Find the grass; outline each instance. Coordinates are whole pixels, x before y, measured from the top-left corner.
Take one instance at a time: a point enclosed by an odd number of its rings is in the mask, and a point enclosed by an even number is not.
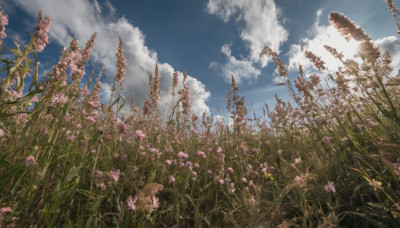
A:
[[[117,56],[117,73],[110,105],[100,104],[99,96],[101,72],[93,72],[86,84],[81,80],[96,34],[89,40],[84,50],[80,50],[74,38],[69,49],[64,51],[53,71],[39,83],[36,52],[42,51],[45,45],[50,20],[39,15],[39,22],[31,41],[23,50],[5,47],[16,56],[13,60],[2,58],[0,106],[0,225],[7,227],[222,227],[400,227],[400,116],[399,75],[392,76],[389,53],[380,53],[366,33],[343,15],[331,12],[329,20],[343,35],[360,42],[358,59],[346,60],[332,47],[326,49],[343,62],[343,68],[334,71],[325,69],[323,60],[308,51],[306,55],[318,70],[315,74],[305,75],[300,67],[297,80],[289,79],[285,65],[268,46],[261,52],[272,58],[293,100],[285,102],[278,98],[274,110],[265,109],[267,115],[250,117],[233,76],[231,93],[227,91],[227,108],[233,120],[233,126],[220,121],[214,122],[205,113],[201,119],[191,113],[189,91],[184,78],[178,91],[178,75],[174,74],[173,89],[178,97],[166,122],[162,122],[158,108],[159,98],[159,75],[157,65],[154,76],[150,75],[150,96],[144,107],[140,109],[132,105],[129,113],[119,114],[126,101],[116,92],[122,89],[126,63],[121,38]],[[25,88],[24,82],[28,73],[32,76],[29,87]],[[393,3],[389,1],[390,10],[397,12]]]

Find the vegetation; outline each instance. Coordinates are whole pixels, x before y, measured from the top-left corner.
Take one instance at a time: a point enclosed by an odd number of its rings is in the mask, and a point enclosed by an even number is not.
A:
[[[204,114],[201,121],[191,113],[189,91],[184,78],[182,86],[178,87],[178,72],[173,75],[173,87],[179,100],[171,106],[171,112],[164,124],[158,110],[159,98],[159,74],[156,66],[154,77],[150,75],[150,95],[142,109],[135,107],[133,98],[130,113],[120,113],[125,102],[118,89],[122,89],[126,63],[121,38],[117,55],[117,71],[110,104],[100,104],[99,97],[101,71],[96,78],[93,71],[85,84],[82,80],[96,34],[87,43],[85,49],[80,49],[75,38],[68,49],[62,52],[59,62],[47,76],[39,83],[37,53],[42,51],[48,42],[47,34],[51,25],[51,18],[39,16],[38,24],[29,44],[23,48],[6,48],[15,55],[14,59],[2,59],[0,97],[0,226],[11,227],[226,227],[400,227],[400,75],[393,76],[390,53],[381,53],[367,34],[342,14],[331,13],[328,20],[347,39],[354,39],[360,43],[358,58],[346,59],[333,47],[324,47],[344,64],[337,70],[327,69],[322,59],[310,52],[304,53],[319,71],[310,75],[304,74],[300,65],[297,80],[291,81],[283,62],[268,46],[260,53],[272,58],[293,100],[287,103],[278,98],[274,111],[267,108],[264,116],[248,117],[244,98],[239,96],[237,84],[232,76],[232,89],[227,92],[227,107],[234,125],[227,125]],[[5,38],[6,16],[2,11],[0,21],[0,37]],[[393,2],[387,1],[397,25],[399,14]],[[24,82],[30,82],[26,89]]]

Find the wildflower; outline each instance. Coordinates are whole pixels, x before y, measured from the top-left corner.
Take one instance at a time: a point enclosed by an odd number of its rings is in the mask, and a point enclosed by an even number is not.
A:
[[[130,210],[136,210],[136,206],[135,203],[136,203],[138,198],[137,197],[136,195],[133,200],[131,196],[130,195],[127,199],[127,206],[128,206]]]
[[[178,155],[179,158],[188,158],[188,154],[181,152],[179,152]]]
[[[336,192],[333,182],[331,182],[329,181],[327,185],[324,186],[325,191],[335,193]]]
[[[127,124],[121,123],[117,126],[117,130],[118,129],[120,134],[122,134],[126,133],[127,129],[128,131],[129,126]]]
[[[8,213],[11,213],[12,211],[10,207],[3,207],[5,208],[1,208],[0,211],[0,216],[2,216]]]
[[[208,170],[207,173],[209,174],[213,174],[213,171],[212,170]]]
[[[251,152],[257,155],[259,151],[257,150],[259,149],[254,148],[250,151],[253,151]]]
[[[126,72],[126,70],[124,68],[127,64],[124,54],[123,43],[121,37],[119,37],[119,46],[117,54],[116,52],[117,61],[116,65],[117,71],[115,80],[120,83],[120,86],[122,90],[123,84],[123,76]]]
[[[76,128],[78,129],[82,129],[82,125],[80,124],[81,123],[77,124]]]
[[[86,46],[83,52],[83,59],[82,57],[83,62],[88,62],[90,58],[90,54],[93,46],[94,45],[94,41],[96,37],[97,33],[94,33],[91,37],[86,44]]]
[[[243,176],[242,181],[245,183],[247,183],[247,179],[244,177]]]
[[[295,164],[298,164],[302,162],[301,158],[295,158]]]
[[[91,152],[90,150],[91,154],[95,154],[96,152],[96,150],[91,150]]]
[[[114,157],[113,155],[114,159],[118,159],[119,158],[119,154],[118,153],[114,153]]]
[[[96,120],[93,116],[90,116],[85,119],[90,123],[93,124],[97,121]]]
[[[42,16],[40,12],[39,14],[39,21],[37,26],[36,27],[36,31],[34,35],[34,36],[37,39],[35,44],[34,45],[34,46],[38,52],[44,51],[43,50],[44,48],[49,42],[47,34],[51,25],[51,20],[47,15],[43,21]]]
[[[321,58],[317,56],[313,53],[309,51],[305,51],[306,58],[307,57],[310,61],[311,62],[312,62],[317,69],[321,71],[321,70],[325,70],[326,69],[325,64],[325,62],[321,60]]]
[[[382,189],[382,183],[378,181],[377,182],[374,178],[370,183],[369,181],[369,185],[373,187],[375,191],[377,189]]]
[[[8,25],[8,16],[2,11],[0,11],[0,45],[1,43],[1,39],[2,39],[6,38],[7,34],[6,36],[5,30],[5,26]]]
[[[165,163],[169,165],[173,164],[172,163],[172,161],[170,160],[166,160]]]
[[[234,172],[233,168],[229,167],[227,169],[230,173],[234,173]]]
[[[201,166],[197,163],[195,163],[194,166],[195,168],[199,168]]]
[[[220,153],[222,152],[222,148],[220,147],[218,147],[217,152]]]
[[[136,130],[134,136],[134,137],[138,138],[141,142],[145,137],[146,139],[146,136],[143,132],[142,130]],[[147,145],[146,146],[147,148]]]
[[[5,133],[3,129],[0,128],[0,138],[4,137]]]
[[[119,180],[120,176],[120,170],[118,169],[114,171],[110,171],[108,178],[110,180],[116,182]]]
[[[99,178],[103,177],[103,172],[99,170],[95,170],[94,174],[95,178]]]
[[[197,151],[197,153],[200,157],[205,158],[206,158],[206,157],[205,153],[201,151]]]
[[[31,166],[36,164],[36,160],[35,160],[34,156],[29,156],[26,160],[26,166]]]
[[[222,179],[220,179],[219,182],[220,184],[224,184],[225,181]]]
[[[104,183],[100,183],[96,185],[101,191],[105,191],[106,189],[106,187]]]
[[[176,180],[175,179],[172,175],[169,177],[169,182],[171,183],[175,183]]]
[[[304,178],[297,176],[294,178],[294,180],[298,185],[302,186],[303,185],[305,180],[304,179]]]
[[[177,87],[178,83],[178,72],[174,72],[173,75],[172,87],[175,88]]]
[[[197,172],[193,171],[192,174],[195,178],[197,176]]]
[[[326,136],[322,138],[322,140],[328,148],[333,148],[333,146],[331,142],[330,143],[330,138]]]
[[[154,196],[152,198],[152,209],[157,209],[159,206],[159,199]]]

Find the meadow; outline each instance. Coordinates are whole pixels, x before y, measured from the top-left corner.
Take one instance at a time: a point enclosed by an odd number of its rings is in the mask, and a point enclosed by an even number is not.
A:
[[[300,65],[297,79],[290,79],[285,64],[267,45],[260,53],[272,59],[280,76],[292,99],[287,102],[276,97],[276,107],[266,107],[263,117],[248,113],[245,102],[233,77],[231,87],[227,92],[227,109],[233,124],[213,120],[210,115],[196,116],[191,111],[189,87],[174,73],[172,86],[175,99],[166,121],[162,119],[159,109],[159,74],[156,64],[154,74],[149,75],[150,95],[142,108],[135,107],[133,94],[129,113],[121,112],[128,102],[121,95],[127,63],[124,56],[123,41],[119,37],[119,47],[116,51],[116,75],[109,104],[102,104],[99,97],[101,72],[87,72],[90,77],[84,81],[85,67],[96,38],[95,33],[81,50],[76,39],[72,40],[69,48],[62,51],[58,62],[46,76],[39,76],[37,52],[42,52],[49,41],[47,35],[51,26],[51,19],[40,14],[29,44],[24,47],[0,47],[13,54],[13,58],[0,57],[0,227],[400,227],[400,74],[394,73],[389,52],[382,53],[366,32],[343,14],[334,12],[329,15],[329,21],[346,39],[359,41],[358,55],[353,59],[343,59],[343,55],[333,47],[325,46],[328,51],[343,63],[343,68],[327,69],[323,59],[306,50],[305,54],[315,67],[315,73],[305,74]],[[0,40],[6,38],[7,15],[0,12]],[[398,29],[400,15],[393,1],[386,1]]]

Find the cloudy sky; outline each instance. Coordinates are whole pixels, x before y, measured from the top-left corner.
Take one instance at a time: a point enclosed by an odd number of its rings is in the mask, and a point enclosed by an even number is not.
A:
[[[302,63],[307,71],[312,71],[313,67],[305,60],[304,51],[309,49],[324,59],[330,70],[341,65],[322,48],[324,44],[336,47],[347,57],[351,57],[356,50],[356,43],[345,41],[327,21],[328,14],[333,11],[342,12],[366,31],[382,49],[391,51],[397,66],[400,61],[400,43],[389,11],[382,0],[182,0],[16,0],[1,1],[3,10],[9,15],[10,22],[7,28],[8,39],[6,43],[11,44],[12,39],[22,44],[26,43],[36,24],[37,15],[40,10],[52,19],[50,38],[51,43],[39,56],[41,75],[49,72],[52,65],[58,61],[59,54],[63,47],[68,47],[72,38],[77,36],[82,47],[94,32],[98,33],[88,67],[93,68],[98,72],[104,64],[106,71],[102,80],[102,99],[106,102],[115,74],[115,55],[118,45],[118,35],[123,39],[128,64],[123,93],[128,99],[134,91],[138,107],[142,105],[148,94],[147,73],[153,72],[158,61],[161,74],[160,94],[163,110],[171,101],[171,78],[174,71],[182,72],[186,69],[189,75],[188,82],[190,89],[193,111],[197,114],[207,111],[216,114],[219,106],[224,116],[226,103],[226,89],[230,87],[230,78],[233,73],[239,85],[239,94],[246,97],[248,108],[252,104],[256,113],[261,113],[264,103],[274,104],[274,94],[287,100],[287,90],[283,87],[276,87],[277,77],[274,66],[267,57],[259,58],[259,54],[266,43],[279,54],[287,64],[292,78],[296,77],[298,63]]]

